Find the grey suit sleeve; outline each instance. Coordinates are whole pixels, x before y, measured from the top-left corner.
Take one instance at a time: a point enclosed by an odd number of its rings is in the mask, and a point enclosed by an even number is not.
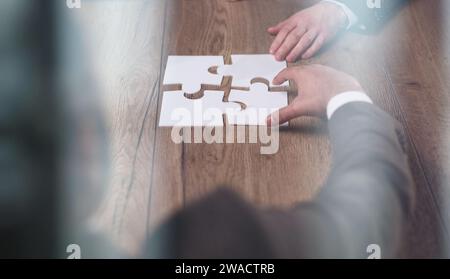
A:
[[[309,252],[308,256],[316,257],[364,258],[368,255],[366,250],[368,245],[377,244],[381,249],[381,256],[385,258],[394,257],[400,240],[402,225],[409,215],[413,200],[413,185],[405,151],[404,138],[401,126],[387,114],[371,104],[355,103],[345,105],[336,111],[329,123],[330,134],[333,151],[333,164],[327,182],[315,201],[300,206],[296,213],[302,225],[306,248]]]
[[[148,242],[145,257],[195,258],[367,258],[366,248],[370,244],[380,245],[382,257],[393,257],[398,243],[403,221],[407,218],[412,199],[412,182],[402,142],[402,134],[396,122],[388,115],[373,105],[362,103],[350,103],[338,109],[329,123],[330,133],[334,154],[333,165],[327,183],[314,201],[301,204],[290,211],[280,210],[262,211],[253,207],[228,190],[222,190],[180,211],[158,228]]]

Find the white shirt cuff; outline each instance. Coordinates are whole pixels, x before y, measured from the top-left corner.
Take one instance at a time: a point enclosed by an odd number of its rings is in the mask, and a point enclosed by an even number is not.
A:
[[[328,2],[333,3],[341,7],[346,15],[348,19],[348,24],[346,28],[349,29],[358,22],[358,18],[356,14],[346,5],[343,3],[333,0],[324,0],[321,2]]]
[[[373,104],[372,100],[364,93],[359,91],[347,91],[349,92],[344,92],[337,95],[330,99],[327,106],[327,116],[329,120],[337,110],[346,104],[353,102],[363,102]]]

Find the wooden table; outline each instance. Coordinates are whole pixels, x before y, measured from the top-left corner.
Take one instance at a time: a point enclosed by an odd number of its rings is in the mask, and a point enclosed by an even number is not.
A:
[[[162,96],[162,79],[168,55],[224,55],[228,59],[230,54],[267,53],[272,39],[266,32],[266,28],[314,2],[297,0],[255,0],[230,3],[224,0],[141,0],[130,1],[111,0],[107,1],[83,1],[81,9],[72,11],[77,15],[98,83],[109,135],[110,163],[110,176],[107,195],[94,219],[95,223],[114,238],[117,243],[133,254],[139,253],[148,233],[167,216],[191,202],[205,196],[221,185],[234,189],[253,204],[262,207],[278,206],[288,208],[298,202],[311,199],[318,191],[326,178],[331,159],[326,123],[305,118],[292,121],[289,128],[281,132],[279,153],[269,156],[259,155],[259,144],[174,144],[170,137],[170,129],[158,128],[158,118]],[[443,192],[448,184],[449,116],[448,95],[450,91],[449,76],[449,20],[445,21],[444,16],[450,14],[450,9],[445,0],[433,1],[417,0],[408,5],[377,34],[369,36],[348,32],[313,59],[300,63],[319,63],[335,67],[356,76],[375,102],[403,123],[409,136],[410,146],[410,161],[417,189],[416,208],[404,238],[400,257],[435,257],[440,255],[441,240],[448,230],[449,211],[445,208]]]

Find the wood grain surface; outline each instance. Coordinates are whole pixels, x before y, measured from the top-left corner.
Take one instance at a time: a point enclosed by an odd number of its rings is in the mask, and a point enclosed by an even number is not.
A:
[[[230,187],[252,203],[263,208],[272,206],[288,208],[298,202],[312,199],[326,178],[331,161],[331,155],[326,124],[316,119],[302,118],[291,122],[290,127],[281,131],[279,152],[269,156],[259,154],[260,144],[173,144],[170,135],[170,129],[157,127],[162,94],[162,79],[168,55],[224,55],[228,60],[230,54],[267,53],[272,39],[266,32],[267,27],[316,2],[296,0],[252,0],[235,2],[222,0],[142,0],[129,1],[112,0],[108,1],[85,1],[77,14],[95,74],[99,81],[99,90],[109,133],[110,167],[108,194],[93,219],[94,223],[113,238],[115,242],[133,255],[138,255],[148,234],[164,219],[175,211],[221,187]],[[369,95],[377,104],[403,123],[410,143],[409,155],[417,190],[416,207],[405,234],[400,257],[437,257],[442,255],[441,244],[448,234],[450,215],[446,209],[445,194],[448,189],[449,111],[449,65],[448,32],[450,25],[444,16],[450,14],[449,5],[443,1],[413,0],[377,33],[368,35],[347,32],[312,59],[297,64],[319,63],[335,67],[357,77]]]

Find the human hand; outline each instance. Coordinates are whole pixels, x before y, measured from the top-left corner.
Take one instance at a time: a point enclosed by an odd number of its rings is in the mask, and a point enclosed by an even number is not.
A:
[[[273,83],[278,86],[288,80],[292,80],[297,85],[298,91],[298,95],[291,104],[281,109],[267,118],[267,126],[279,125],[298,117],[303,116],[313,116],[326,118],[326,112],[329,101],[335,96],[341,93],[349,91],[363,91],[362,87],[356,79],[349,75],[326,66],[318,65],[309,65],[305,66],[290,67],[285,69],[276,76]]]
[[[286,60],[289,62],[293,62],[300,58],[305,59],[311,58],[322,46],[335,37],[338,32],[345,29],[348,19],[341,7],[333,3],[325,2],[320,3],[299,12],[275,26],[268,29],[269,33],[276,36],[270,48],[270,53],[275,55],[276,59],[280,61]]]

